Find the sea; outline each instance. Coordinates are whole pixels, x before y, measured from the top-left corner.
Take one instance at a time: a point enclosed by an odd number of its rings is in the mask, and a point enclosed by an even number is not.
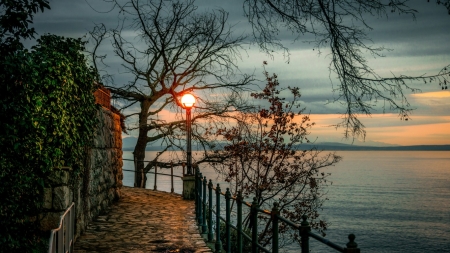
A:
[[[332,174],[327,179],[333,183],[327,187],[326,200],[320,213],[321,217],[328,222],[329,226],[325,238],[343,247],[348,241],[347,236],[351,233],[356,235],[356,241],[362,253],[377,252],[393,252],[417,253],[432,252],[441,253],[450,252],[450,151],[335,151],[344,159],[334,166],[326,168],[324,172]],[[134,173],[126,170],[134,170],[133,162],[124,160],[124,185],[133,187]],[[170,176],[157,175],[157,190],[170,192],[171,188]],[[311,238],[310,243],[310,252],[337,252],[332,249]],[[201,167],[202,174],[216,182],[223,183],[219,175],[213,169],[206,167]],[[179,154],[164,156],[160,159],[168,161],[177,161],[184,158]],[[149,173],[146,188],[154,189],[155,184],[154,175]],[[182,189],[181,181],[177,177],[174,181],[174,189],[176,193],[181,193]],[[123,159],[132,159],[132,153],[124,151]],[[145,153],[148,159],[155,157],[156,152],[149,151]],[[157,172],[170,174],[170,169],[161,169]],[[181,168],[174,168],[174,174],[181,175]]]

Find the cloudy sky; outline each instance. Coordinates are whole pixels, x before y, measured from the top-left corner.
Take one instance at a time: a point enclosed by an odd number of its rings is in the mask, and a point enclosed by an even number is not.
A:
[[[450,64],[450,34],[448,27],[450,16],[447,10],[433,1],[421,0],[410,1],[410,6],[418,11],[415,21],[408,15],[392,15],[388,18],[369,18],[368,20],[373,29],[369,34],[374,46],[384,46],[393,50],[385,52],[386,57],[373,59],[369,56],[368,60],[371,67],[379,74],[385,77],[404,74],[417,76],[427,74],[435,74],[446,65]],[[289,64],[281,52],[275,52],[271,58],[254,46],[248,46],[239,65],[241,71],[249,74],[254,73],[262,79],[262,61],[268,61],[267,71],[277,74],[282,85],[297,86],[301,88],[303,104],[311,114],[312,121],[316,122],[317,126],[313,128],[311,136],[320,142],[335,141],[347,143],[352,141],[343,139],[343,129],[337,129],[328,126],[339,123],[343,108],[337,103],[326,103],[334,99],[330,78],[334,80],[333,74],[329,76],[328,65],[330,60],[325,49],[321,55],[301,38],[294,43],[287,33],[283,41],[290,50]],[[450,144],[450,91],[441,91],[437,83],[412,83],[422,89],[422,93],[407,96],[415,110],[410,121],[401,121],[395,112],[375,111],[370,117],[360,116],[367,129],[366,145],[376,142],[404,145],[435,144]],[[112,6],[103,0],[50,0],[51,9],[35,16],[34,26],[39,34],[50,33],[64,36],[81,37],[87,34],[96,24],[103,23],[112,28],[117,25],[117,11],[108,12]],[[195,3],[203,10],[210,10],[221,7],[230,13],[229,22],[235,25],[236,32],[249,32],[250,28],[243,14],[242,1],[236,0],[199,0]],[[113,54],[105,48],[104,53]]]

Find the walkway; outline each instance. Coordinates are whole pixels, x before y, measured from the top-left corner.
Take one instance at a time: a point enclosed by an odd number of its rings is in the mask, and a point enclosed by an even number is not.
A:
[[[159,252],[170,253],[174,252],[181,253],[201,253],[212,252],[206,245],[199,232],[195,223],[194,202],[183,200],[180,195],[163,192],[137,188],[123,187],[121,200],[112,206],[110,211],[107,214],[99,216],[96,220],[90,223],[86,232],[76,240],[74,253],[136,253]]]

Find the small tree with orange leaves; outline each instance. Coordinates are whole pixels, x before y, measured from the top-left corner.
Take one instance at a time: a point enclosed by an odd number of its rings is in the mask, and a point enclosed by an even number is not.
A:
[[[333,153],[324,154],[315,148],[301,149],[301,143],[308,143],[309,129],[315,124],[310,122],[310,116],[303,114],[304,110],[299,103],[300,93],[299,88],[289,87],[280,91],[276,74],[270,76],[265,70],[264,72],[267,83],[262,92],[250,94],[255,99],[260,100],[264,104],[260,109],[249,112],[243,112],[237,115],[238,121],[237,125],[231,128],[219,129],[215,134],[224,139],[226,143],[222,151],[229,158],[222,164],[215,164],[215,168],[223,174],[226,181],[231,183],[232,193],[242,192],[244,198],[255,197],[260,207],[270,211],[274,202],[278,202],[281,215],[294,222],[300,223],[302,215],[307,215],[311,221],[312,227],[324,233],[327,227],[327,223],[319,218],[319,212],[325,199],[324,188],[327,184],[326,178],[329,174],[321,170],[338,162],[341,158]],[[264,216],[259,224],[264,226],[259,235],[259,243],[263,245],[269,245],[271,241],[272,230],[270,217]],[[284,243],[288,243],[290,239],[297,238],[296,232],[281,224],[280,229]],[[287,101],[279,95],[288,91],[293,98]],[[249,214],[244,220],[246,225],[250,226]]]

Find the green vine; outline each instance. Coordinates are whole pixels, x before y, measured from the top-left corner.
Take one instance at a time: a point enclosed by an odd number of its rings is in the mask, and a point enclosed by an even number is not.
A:
[[[0,251],[9,252],[40,252],[46,243],[42,238],[43,234],[38,228],[39,220],[38,214],[42,211],[45,180],[54,168],[64,166],[72,167],[75,177],[83,172],[83,164],[85,153],[85,147],[91,145],[96,120],[95,116],[97,109],[94,103],[93,91],[96,75],[92,68],[88,67],[86,58],[83,54],[85,43],[80,39],[65,38],[53,35],[45,35],[36,41],[39,43],[30,50],[20,49],[1,58],[1,71],[0,114],[1,121],[0,136],[0,200],[0,246]]]

